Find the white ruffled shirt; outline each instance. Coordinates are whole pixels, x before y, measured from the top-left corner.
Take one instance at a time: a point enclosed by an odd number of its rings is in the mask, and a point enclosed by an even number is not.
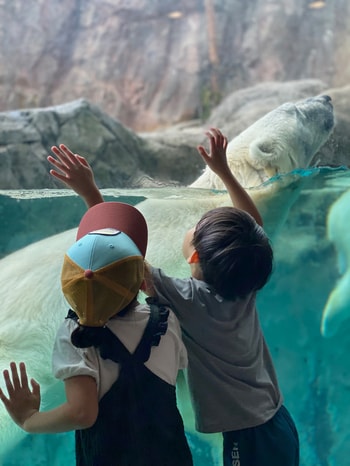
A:
[[[119,364],[107,359],[105,360],[100,357],[98,350],[92,347],[84,349],[76,348],[71,342],[71,335],[77,324],[74,320],[67,318],[61,325],[57,333],[54,346],[52,362],[54,376],[63,381],[70,377],[81,375],[88,375],[95,379],[98,387],[99,399],[108,391],[119,376]],[[152,347],[150,358],[144,365],[156,375],[175,387],[178,371],[187,367],[187,353],[181,338],[181,332],[179,322],[171,310],[168,319],[168,330],[161,338],[159,346]],[[144,304],[140,304],[123,316],[116,316],[108,321],[107,326],[121,341],[132,354],[140,341],[149,318],[149,307]]]

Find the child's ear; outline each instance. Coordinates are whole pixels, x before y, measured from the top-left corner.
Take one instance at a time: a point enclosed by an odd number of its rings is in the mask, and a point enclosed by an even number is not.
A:
[[[199,256],[197,250],[194,250],[191,255],[187,260],[188,263],[191,264],[199,263],[200,262],[199,260]]]

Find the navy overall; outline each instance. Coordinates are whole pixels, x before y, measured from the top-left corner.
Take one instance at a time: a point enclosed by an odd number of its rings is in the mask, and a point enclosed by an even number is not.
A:
[[[106,326],[103,343],[99,348],[101,358],[113,360],[120,365],[120,373],[117,380],[99,402],[99,413],[95,424],[90,428],[76,431],[76,466],[193,466],[191,453],[185,435],[183,422],[176,403],[176,388],[158,377],[143,365],[149,358],[152,346],[158,345],[161,337],[167,330],[168,310],[150,301],[150,317],[142,338],[135,352],[131,354],[116,336]]]

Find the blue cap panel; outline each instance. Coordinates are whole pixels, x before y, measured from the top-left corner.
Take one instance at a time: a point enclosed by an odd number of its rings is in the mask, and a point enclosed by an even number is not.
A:
[[[85,270],[90,269],[94,271],[120,260],[132,256],[143,256],[135,244],[125,233],[115,230],[114,233],[108,232],[93,232],[86,235],[79,240],[67,251],[67,255],[79,266]]]

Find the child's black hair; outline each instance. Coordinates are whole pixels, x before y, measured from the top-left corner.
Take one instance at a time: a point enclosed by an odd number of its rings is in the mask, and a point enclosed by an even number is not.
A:
[[[267,282],[272,272],[273,264],[273,251],[269,240],[262,227],[258,225],[250,214],[234,207],[220,207],[206,212],[197,224],[194,233],[192,243],[198,254],[204,280],[220,295],[226,299],[232,300],[236,298],[242,298],[254,291],[261,289]]]
[[[100,347],[103,342],[105,334],[105,327],[95,327],[80,325],[72,332],[71,337],[71,341],[73,345],[79,348]],[[125,315],[135,304],[137,297],[137,295],[125,308],[118,313],[119,317]],[[77,321],[78,321],[77,315],[71,310],[67,317],[70,317]]]

